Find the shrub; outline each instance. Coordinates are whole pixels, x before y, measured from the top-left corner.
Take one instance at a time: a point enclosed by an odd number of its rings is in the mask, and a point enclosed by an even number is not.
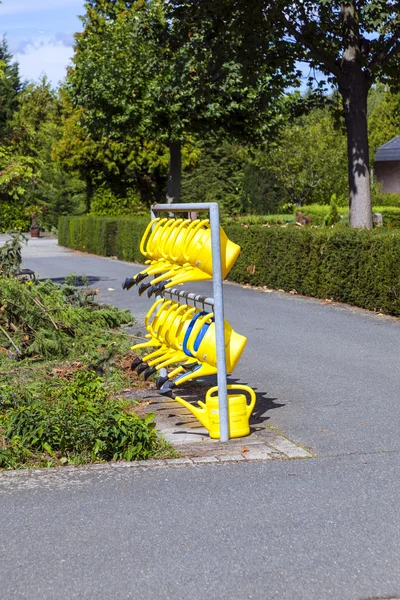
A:
[[[324,219],[324,225],[327,226],[331,226],[336,224],[340,219],[337,203],[336,205],[336,196],[337,195],[333,194],[331,200],[328,212]]]
[[[372,200],[374,206],[387,207],[400,207],[400,193],[390,193],[382,191],[382,187],[380,183],[376,183],[371,186]]]
[[[114,218],[89,216],[87,217],[61,217],[59,221],[58,238],[60,245],[103,256],[115,256],[122,260],[143,262],[144,258],[139,249],[141,238],[149,221],[148,217],[125,218],[119,217]]]
[[[128,460],[145,459],[154,454],[158,446],[158,441],[152,414],[142,420],[133,412],[127,412],[128,405],[121,400],[112,398],[106,389],[104,379],[93,372],[78,371],[70,382],[64,382],[63,386],[49,386],[37,397],[27,394],[20,405],[6,408],[0,416],[0,468],[12,468],[18,464],[29,460],[29,456],[45,452],[51,457],[69,459],[77,457],[80,463],[98,460]],[[1,403],[7,407],[7,397],[3,394]]]
[[[110,189],[103,185],[97,189],[91,202],[91,214],[98,216],[108,216],[113,217],[117,216],[128,215],[138,211],[143,210],[138,194],[131,190],[127,190],[126,196],[117,196]]]
[[[400,228],[400,207],[392,206],[376,206],[373,208],[373,212],[377,212],[382,214],[383,222],[383,227],[394,228]]]
[[[279,228],[263,228],[256,226],[245,227],[238,225],[231,225],[225,229],[230,238],[241,245],[242,251],[235,266],[228,276],[233,281],[289,291],[294,289],[301,294],[322,298],[329,298],[372,310],[378,310],[389,314],[400,315],[400,303],[396,302],[400,287],[400,232],[381,229],[370,231],[360,231],[351,229]]]
[[[24,207],[4,202],[0,202],[0,232],[6,232],[10,230],[26,231],[30,230],[31,220],[27,215]]]

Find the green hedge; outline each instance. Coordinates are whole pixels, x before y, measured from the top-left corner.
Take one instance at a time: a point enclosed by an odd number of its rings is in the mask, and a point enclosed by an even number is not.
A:
[[[300,294],[314,297],[327,298],[372,310],[379,310],[388,314],[400,315],[400,300],[397,304],[397,297],[400,293],[400,232],[381,229],[370,231],[362,231],[346,229],[280,228],[243,227],[239,225],[231,225],[225,229],[230,238],[241,245],[242,251],[235,266],[229,275],[229,280],[288,291],[295,290]]]
[[[373,206],[373,212],[381,213],[383,218],[383,226],[390,228],[400,228],[400,207],[394,206]],[[322,205],[312,204],[310,205],[306,205],[298,209],[302,212],[303,216],[309,216],[311,220],[311,225],[323,225],[325,217],[329,211],[329,205]],[[346,220],[349,212],[347,207],[338,206],[338,211]]]
[[[369,309],[400,316],[400,300],[397,304],[397,297],[400,292],[400,231],[381,228],[371,231],[362,231],[345,228],[271,227],[231,223],[223,226],[229,238],[240,244],[242,251],[235,266],[229,274],[229,280],[288,291],[295,290],[300,294],[314,297],[327,298]],[[59,235],[59,244],[77,249],[108,256],[112,255],[125,260],[143,261],[139,248],[139,242],[148,220],[92,217],[60,218]]]
[[[148,218],[98,217],[91,216],[87,217],[61,217],[59,221],[58,238],[60,245],[103,256],[115,256],[119,259],[136,262],[143,262],[144,258],[139,249],[140,241],[148,222]]]

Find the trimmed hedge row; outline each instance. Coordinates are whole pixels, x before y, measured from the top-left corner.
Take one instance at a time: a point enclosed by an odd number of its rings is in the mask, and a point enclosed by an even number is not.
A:
[[[229,236],[241,245],[242,251],[235,266],[228,277],[233,281],[289,291],[294,290],[303,295],[321,298],[327,298],[372,310],[377,310],[394,315],[400,315],[400,257],[400,232],[385,230],[362,231],[346,229],[280,228],[241,227],[233,225],[226,229]]]
[[[227,224],[223,227],[230,238],[241,245],[242,251],[235,266],[229,274],[229,280],[288,291],[294,290],[303,295],[330,299],[389,314],[400,316],[400,304],[397,300],[400,293],[400,231],[381,229],[370,231],[361,231],[342,228],[336,229],[265,227],[254,225]],[[148,219],[115,219],[96,217],[65,217],[60,219],[59,234],[59,244],[77,249],[108,256],[112,255],[125,260],[143,261],[138,245]]]
[[[373,206],[373,212],[380,213],[382,214],[383,222],[383,227],[394,228],[400,228],[400,207],[392,206]],[[309,216],[311,220],[311,225],[323,225],[325,217],[329,211],[329,205],[322,205],[313,204],[309,205],[305,205],[299,209],[304,216]],[[346,218],[348,217],[348,213],[349,211],[347,207],[338,206],[338,212]]]
[[[103,256],[115,256],[119,259],[136,262],[143,262],[144,258],[139,249],[141,238],[149,221],[147,217],[128,218],[120,217],[104,217],[88,216],[86,217],[63,217],[59,218],[58,239],[60,245],[79,250]]]

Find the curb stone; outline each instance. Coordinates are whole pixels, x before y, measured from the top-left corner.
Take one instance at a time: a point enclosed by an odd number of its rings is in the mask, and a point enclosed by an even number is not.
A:
[[[143,471],[155,468],[194,466],[207,464],[246,463],[261,461],[292,458],[312,458],[312,455],[301,449],[303,453],[301,456],[295,456],[291,457],[279,452],[263,448],[263,451],[251,452],[247,453],[216,456],[201,456],[189,458],[187,457],[170,459],[123,462],[114,462],[80,466],[53,467],[38,469],[10,470],[0,472],[0,481],[11,478],[20,477],[26,477],[28,478],[39,475],[48,475],[53,473],[66,474],[80,473],[96,471],[105,471],[125,469],[129,469]],[[290,443],[296,450],[298,447]]]

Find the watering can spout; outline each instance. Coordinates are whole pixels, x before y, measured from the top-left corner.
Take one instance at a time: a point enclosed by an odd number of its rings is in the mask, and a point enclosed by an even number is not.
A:
[[[200,422],[206,429],[209,429],[209,423],[208,416],[205,404],[199,400],[198,403],[200,408],[193,405],[186,401],[182,398],[176,395],[175,400],[177,401],[191,412]]]

